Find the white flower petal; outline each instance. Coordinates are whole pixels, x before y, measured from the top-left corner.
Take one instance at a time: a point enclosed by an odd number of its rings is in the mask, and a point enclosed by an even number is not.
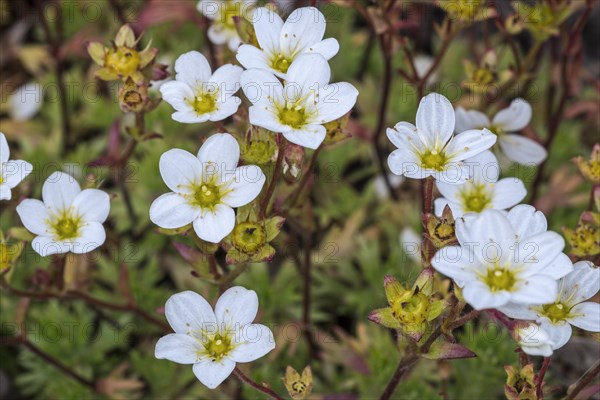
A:
[[[326,136],[326,129],[321,125],[307,125],[300,129],[294,129],[282,132],[283,136],[289,141],[295,144],[312,149],[318,148],[324,140]]]
[[[191,223],[199,217],[200,213],[200,209],[191,206],[188,201],[182,195],[175,193],[166,193],[155,199],[150,208],[149,213],[150,220],[155,224],[166,229],[172,229],[179,228]]]
[[[4,184],[0,184],[0,200],[9,200],[12,198],[12,194],[11,189],[8,185]]]
[[[355,105],[358,94],[358,90],[352,85],[345,82],[327,85],[319,90],[319,98],[316,105],[318,110],[318,114],[312,122],[317,123],[326,123],[340,118],[349,112]]]
[[[228,193],[222,198],[223,202],[231,207],[237,208],[247,204],[254,200],[260,193],[264,185],[266,178],[261,169],[258,166],[253,165],[237,167],[235,177],[227,186]]]
[[[464,160],[464,164],[470,168],[471,174],[471,179],[474,183],[481,184],[497,183],[500,173],[500,167],[494,154],[490,151],[486,150],[474,156]]]
[[[458,162],[451,162],[447,163],[442,171],[429,170],[434,177],[437,182],[459,185],[463,184],[469,180],[471,176],[470,175],[469,167],[465,165],[460,161]]]
[[[568,256],[564,253],[560,253],[551,263],[542,270],[543,274],[551,277],[556,280],[560,279],[571,273],[573,270],[573,264]]]
[[[280,16],[272,10],[264,7],[260,7],[255,10],[252,18],[257,40],[261,48],[270,54],[277,54],[280,49],[280,34],[283,27],[284,23]],[[251,68],[247,66],[242,63],[247,68]]]
[[[531,309],[531,305],[521,304],[511,302],[499,308],[499,310],[506,315],[511,318],[521,320],[535,320],[539,317],[537,313]]]
[[[514,230],[509,221],[503,212],[496,210],[487,209],[476,215],[476,217],[466,221],[466,228],[469,232],[467,234],[469,238],[475,242],[472,244],[474,253],[478,260],[483,263],[492,264],[496,261],[501,264],[505,264],[512,259],[512,250],[516,243],[516,236]],[[524,255],[530,255],[531,251],[527,251]],[[529,250],[529,246],[526,250]]]
[[[542,270],[549,266],[562,251],[565,244],[562,236],[552,231],[547,231],[528,238],[524,240],[519,241],[517,250],[512,261],[517,264],[522,264],[525,269],[521,276],[528,277],[538,273],[543,273]],[[565,272],[570,272],[571,268]]]
[[[309,47],[321,41],[325,32],[326,24],[325,18],[321,12],[315,7],[304,7],[294,10],[289,16],[281,29],[280,38],[280,46],[283,53],[289,55],[295,54],[309,50]]]
[[[267,326],[260,324],[249,324],[242,327],[236,333],[235,340],[236,346],[229,357],[236,362],[250,362],[262,357],[275,348],[275,340],[272,332]]]
[[[209,28],[207,32],[208,37],[211,42],[216,45],[220,46],[225,44],[229,42],[233,38],[237,37],[237,32],[225,28],[225,26],[219,23],[213,23]]]
[[[0,134],[0,164],[2,164],[8,161],[10,156],[10,151],[7,140],[5,136],[1,131]]]
[[[467,302],[475,309],[480,310],[500,307],[508,304],[511,296],[509,292],[505,291],[491,292],[487,286],[478,281],[466,282],[463,291],[463,296]]]
[[[190,87],[186,83],[172,80],[161,85],[159,89],[162,95],[163,100],[170,104],[174,108],[179,111],[194,111],[190,103],[194,101],[195,95]]]
[[[547,231],[547,222],[545,216],[541,211],[537,211],[533,206],[525,204],[514,206],[508,213],[507,216],[511,224],[514,228],[520,240]]]
[[[451,103],[446,97],[437,93],[432,93],[422,98],[417,111],[416,120],[416,126],[420,134],[424,135],[432,143],[438,143],[442,145],[446,143],[450,138],[454,131],[455,125],[455,113]]]
[[[15,208],[24,226],[31,232],[37,235],[44,235],[48,234],[49,228],[46,222],[48,220],[49,216],[48,210],[44,203],[39,200],[33,199],[25,199]]]
[[[417,130],[415,126],[407,122],[399,122],[393,128],[389,128],[386,130],[386,134],[389,140],[398,148],[408,147],[412,147],[422,143],[419,138],[416,132]],[[420,150],[424,151],[425,149],[419,147]]]
[[[191,109],[190,110],[180,111],[175,112],[171,116],[173,120],[182,123],[202,123],[208,121],[210,118],[210,113],[200,114]]]
[[[237,52],[236,57],[239,62],[247,69],[258,68],[258,69],[271,70],[268,59],[264,52],[257,48],[251,45],[245,44],[240,46]]]
[[[75,198],[81,191],[79,184],[71,175],[57,171],[50,175],[43,184],[42,191],[42,196],[45,206],[49,208],[54,212],[60,212],[69,208]]]
[[[240,155],[240,149],[237,140],[231,135],[227,133],[219,133],[211,136],[205,141],[199,150],[197,156],[202,164],[211,163],[212,166],[217,168],[222,177],[226,174],[231,174],[235,171]]]
[[[339,51],[339,44],[336,38],[329,38],[310,46],[306,51],[320,54],[327,60],[329,60],[336,55]]]
[[[240,286],[236,286],[228,289],[220,296],[215,307],[215,314],[220,327],[228,330],[235,329],[239,329],[244,326],[250,324],[255,318],[258,311],[258,307],[259,303],[257,294],[253,290],[249,290]]]
[[[540,327],[547,332],[549,337],[553,344],[552,348],[556,350],[564,346],[568,342],[572,335],[572,329],[570,325],[566,322],[562,321],[555,324],[550,322],[548,319],[545,318],[541,320]]]
[[[64,242],[56,242],[51,238],[47,236],[37,236],[32,242],[32,248],[40,255],[45,257],[50,255],[57,254],[63,254],[69,252],[71,248],[71,244]]]
[[[210,113],[209,119],[212,121],[220,121],[225,119],[236,113],[241,103],[240,97],[232,96],[227,98],[224,102],[217,103],[217,110]]]
[[[258,69],[251,69],[243,72],[240,79],[243,91],[247,98],[255,105],[269,106],[273,103],[281,104],[283,101],[283,86],[279,80],[272,73]]]
[[[455,111],[456,124],[455,125],[455,132],[460,133],[469,130],[475,129],[490,128],[491,123],[488,117],[483,113],[479,111],[473,110],[466,110],[462,107],[458,107]]]
[[[593,263],[586,261],[580,261],[574,264],[574,270],[563,279],[564,283],[564,296],[571,298],[572,304],[575,304],[589,299],[595,295],[600,291],[600,268],[594,267]]]
[[[209,358],[204,359],[193,365],[193,371],[199,381],[210,389],[214,389],[220,385],[233,371],[236,365],[234,361],[226,357],[218,361],[213,361]]]
[[[485,128],[481,130],[469,130],[462,133],[458,134],[452,138],[445,149],[446,155],[454,161],[459,161],[471,158],[488,149],[494,145],[497,139],[496,135]]]
[[[201,89],[203,84],[209,82],[212,72],[209,64],[205,56],[196,51],[190,51],[179,56],[175,62],[176,80],[185,83],[194,90],[197,89]]]
[[[92,251],[101,246],[106,241],[106,233],[103,225],[99,222],[92,221],[86,223],[80,228],[79,235],[76,239],[72,240],[72,246],[71,251],[76,254],[84,254]]]
[[[209,88],[213,90],[218,87],[218,102],[224,102],[238,91],[240,87],[240,79],[243,69],[238,66],[230,64],[226,64],[217,69],[212,75],[209,81]]]
[[[199,183],[202,176],[202,163],[197,157],[187,151],[180,149],[171,149],[161,155],[159,162],[159,168],[161,176],[166,185],[173,191],[177,193],[191,193],[191,184]]]
[[[158,359],[166,359],[179,364],[195,364],[198,360],[197,352],[204,350],[198,341],[198,340],[189,335],[176,333],[174,334],[169,334],[160,338],[156,344],[155,351],[155,357]]]
[[[503,178],[494,185],[494,194],[492,200],[492,207],[495,209],[508,209],[521,202],[527,194],[527,191],[523,182],[517,178]]]
[[[569,323],[583,330],[594,332],[600,332],[600,304],[595,302],[584,302],[574,306],[569,313],[575,315],[575,316],[568,319]]]
[[[331,72],[329,65],[326,59],[319,54],[309,53],[298,56],[292,63],[287,72],[287,77],[285,86],[284,95],[289,101],[295,101],[322,88],[329,83]],[[338,98],[334,91],[329,90],[325,93],[332,98],[328,99],[327,97],[318,100],[324,103]],[[334,90],[339,88],[333,87]]]
[[[393,174],[405,176],[414,179],[421,179],[427,176],[424,172],[420,165],[421,165],[420,161],[415,153],[411,149],[404,147],[394,150],[388,157],[388,165]]]
[[[542,275],[537,275],[519,283],[519,287],[510,294],[511,302],[522,304],[529,304],[533,305],[540,304],[547,304],[553,302],[556,298],[558,292],[556,280],[548,276]]]
[[[523,165],[538,165],[546,159],[547,153],[543,146],[533,140],[521,135],[512,134],[508,134],[500,137],[498,141],[499,145],[506,157],[513,161]]]
[[[521,130],[529,124],[532,116],[532,109],[530,104],[523,99],[518,98],[512,101],[509,107],[498,112],[493,119],[493,124],[501,127],[506,132],[513,132]]]
[[[256,105],[249,108],[249,118],[252,125],[258,126],[273,132],[285,132],[293,130],[286,125],[282,125],[274,112],[269,108],[262,105]]]
[[[187,334],[193,332],[205,331],[208,333],[216,333],[218,329],[217,320],[210,304],[200,295],[192,291],[184,291],[173,295],[168,299],[165,305],[165,315],[170,325],[177,334]]]
[[[23,121],[31,119],[40,109],[43,102],[43,93],[42,86],[39,84],[34,82],[30,82],[18,88],[16,92],[11,95],[8,100],[8,107],[11,118],[18,121]]]
[[[219,243],[224,238],[231,233],[235,225],[235,214],[232,208],[223,204],[219,204],[215,208],[214,212],[206,210],[203,210],[199,217],[193,221],[193,227],[199,238],[205,241],[213,243]]]
[[[110,198],[108,194],[98,189],[85,189],[76,196],[72,205],[75,210],[77,215],[87,222],[94,221],[102,223],[107,219],[110,209]]]
[[[460,203],[461,199],[461,194],[462,192],[469,183],[462,185],[450,184],[442,182],[436,182],[436,186],[444,198],[452,202]],[[455,218],[459,218],[456,215]]]
[[[10,160],[2,164],[2,176],[3,184],[7,185],[11,189],[15,187],[33,171],[33,166],[29,163],[25,161],[21,160]]]
[[[482,268],[478,261],[470,251],[466,247],[456,246],[447,246],[437,251],[432,260],[433,267],[439,272],[457,281],[472,281],[477,277],[476,272]]]
[[[459,218],[457,217],[462,216],[462,212],[460,213],[455,213],[452,207],[449,202],[446,198],[442,197],[443,198],[438,198],[434,200],[434,212],[436,216],[441,217],[443,212],[443,211],[447,205],[451,207],[452,213],[454,218]]]

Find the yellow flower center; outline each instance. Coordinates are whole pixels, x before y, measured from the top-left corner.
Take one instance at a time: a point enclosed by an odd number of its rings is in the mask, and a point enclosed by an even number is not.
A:
[[[287,107],[279,109],[279,119],[281,124],[289,126],[295,129],[298,129],[302,127],[306,124],[307,118],[306,112],[304,108],[300,106],[291,107],[285,106]]]
[[[542,306],[541,313],[550,319],[554,323],[566,320],[569,315],[570,308],[562,303],[559,302],[555,303],[549,304]]]
[[[73,239],[78,237],[81,226],[81,221],[80,217],[75,216],[71,213],[69,211],[65,211],[60,215],[52,220],[49,224],[54,235],[57,240],[66,240]]]
[[[427,296],[421,292],[415,290],[415,291],[410,290],[405,292],[404,294],[395,299],[392,305],[392,311],[395,317],[404,324],[414,324],[421,323],[427,319],[430,304]]]
[[[283,73],[287,72],[292,61],[291,59],[287,57],[280,53],[271,61],[271,67],[274,69]]]
[[[201,93],[195,97],[191,103],[191,105],[196,112],[201,115],[212,112],[216,110],[216,93]]]
[[[443,151],[438,152],[434,150],[428,150],[420,156],[421,160],[422,168],[434,170],[439,171],[443,170],[448,160]]]
[[[194,187],[194,191],[192,197],[192,204],[206,209],[213,210],[217,205],[221,203],[221,199],[224,193],[222,193],[219,187],[213,182],[209,183],[203,183]]]
[[[505,268],[496,267],[492,269],[488,269],[487,273],[484,277],[484,281],[492,292],[503,291],[511,291],[514,287],[516,282],[516,278],[513,272]]]
[[[110,49],[105,58],[105,66],[114,70],[119,74],[123,76],[128,76],[137,71],[140,65],[140,57],[138,51],[127,47],[121,46],[114,49]]]
[[[485,185],[480,184],[475,185],[468,185],[471,187],[461,192],[461,196],[464,208],[466,212],[473,212],[478,213],[491,206],[491,198],[486,191]]]
[[[266,243],[266,232],[261,224],[254,222],[245,222],[236,225],[232,233],[232,243],[236,249],[244,253],[253,254],[262,248]]]
[[[502,127],[495,124],[492,124],[488,127],[483,126],[479,128],[487,128],[493,133],[497,136],[502,136],[506,134]]]
[[[203,343],[205,352],[209,355],[213,361],[219,361],[225,356],[229,354],[233,348],[231,343],[231,339],[225,335],[217,334],[212,338],[207,341],[208,342]]]

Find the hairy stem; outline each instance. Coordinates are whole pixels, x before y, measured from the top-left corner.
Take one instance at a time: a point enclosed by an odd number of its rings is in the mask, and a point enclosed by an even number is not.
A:
[[[275,392],[269,388],[256,382],[246,375],[238,368],[236,367],[233,372],[238,379],[254,388],[255,389],[270,396],[270,398],[280,400],[284,399]]]

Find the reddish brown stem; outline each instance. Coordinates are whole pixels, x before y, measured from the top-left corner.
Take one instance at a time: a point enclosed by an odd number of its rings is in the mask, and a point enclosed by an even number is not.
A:
[[[270,396],[271,398],[279,400],[283,400],[284,399],[271,389],[256,382],[243,373],[240,369],[236,367],[233,372],[238,379],[254,388],[255,389]]]

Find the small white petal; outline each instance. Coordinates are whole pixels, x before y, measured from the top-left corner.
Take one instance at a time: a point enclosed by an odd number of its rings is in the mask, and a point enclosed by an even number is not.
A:
[[[251,45],[245,44],[240,46],[237,52],[236,57],[239,62],[247,69],[256,68],[266,70],[271,70],[271,66],[269,65],[269,61],[266,56],[264,52],[257,48]]]
[[[296,54],[304,51],[308,51],[309,47],[321,41],[325,32],[326,24],[325,18],[321,12],[314,7],[303,7],[295,10],[289,16],[281,29],[280,38],[280,45],[284,54]]]
[[[258,126],[273,132],[286,132],[293,130],[289,127],[281,124],[274,111],[261,105],[256,105],[249,108],[249,118],[252,125]]]
[[[462,192],[468,184],[462,185],[450,184],[442,182],[436,182],[436,186],[444,198],[446,198],[448,201],[460,203],[461,199],[461,194]],[[455,218],[459,218],[456,215]]]
[[[281,104],[284,100],[283,90],[284,90],[283,86],[277,77],[271,73],[260,69],[251,69],[243,72],[240,79],[243,91],[247,98],[255,105],[269,106],[273,103]]]
[[[473,281],[477,276],[477,271],[481,269],[481,266],[473,254],[466,247],[456,246],[447,246],[437,251],[432,260],[433,267],[439,272],[455,280],[462,281]]]
[[[70,244],[63,242],[55,242],[52,238],[45,236],[37,236],[32,242],[32,247],[36,252],[42,256],[47,256],[55,254],[63,254],[69,252],[71,248]]]
[[[206,210],[202,212],[200,216],[193,221],[193,228],[200,239],[213,243],[219,243],[224,238],[231,233],[235,225],[235,214],[232,208],[223,204],[219,204],[215,208],[214,212]]]
[[[299,55],[288,68],[284,94],[289,101],[295,101],[307,95],[312,93],[328,84],[330,80],[331,72],[329,65],[326,59],[319,54],[309,53]],[[325,93],[334,98],[338,98],[330,91]],[[323,98],[318,101],[326,102],[328,98]]]
[[[218,102],[224,102],[238,91],[240,87],[240,79],[243,69],[238,66],[230,64],[226,64],[217,69],[212,75],[209,81],[209,89],[218,88]]]
[[[211,76],[212,71],[206,57],[197,51],[192,51],[185,53],[178,57],[175,63],[176,79],[177,81],[186,83],[190,88],[195,89],[202,88],[202,84],[208,82]]]
[[[252,18],[257,40],[261,48],[270,54],[278,54],[280,47],[280,33],[284,25],[283,21],[279,15],[270,9],[264,7],[260,7],[255,10]],[[251,68],[245,65],[243,65],[247,68]]]
[[[318,114],[311,122],[320,124],[329,122],[340,118],[349,112],[354,107],[358,95],[358,91],[355,87],[348,83],[342,82],[327,85],[319,90],[319,99],[317,103]]]
[[[511,293],[511,302],[522,304],[547,304],[553,302],[556,298],[558,292],[556,282],[553,278],[543,275],[537,275],[520,283],[517,290]]]
[[[69,208],[75,198],[81,191],[79,184],[71,175],[61,172],[54,172],[45,181],[42,188],[42,196],[45,206],[49,208],[54,212],[60,212]]]
[[[521,320],[535,320],[539,317],[537,313],[531,309],[531,305],[521,304],[511,302],[499,308],[499,310],[506,315],[511,318]]]
[[[551,264],[564,248],[564,240],[562,236],[552,231],[547,231],[528,238],[519,242],[516,254],[514,254],[513,263],[522,264],[524,268],[521,276],[528,277],[538,273],[542,273],[545,268]],[[567,272],[568,273],[572,268],[571,266]]]
[[[518,98],[512,101],[509,107],[498,112],[493,119],[493,124],[501,127],[506,132],[513,132],[521,130],[529,124],[532,114],[532,109],[530,104],[523,99]]]
[[[593,302],[586,302],[575,305],[571,310],[570,314],[576,315],[568,319],[569,323],[583,330],[594,332],[600,332],[600,304]]]
[[[474,110],[468,110],[468,111],[461,107],[458,107],[455,111],[456,124],[455,128],[455,132],[460,133],[469,130],[476,129],[489,128],[491,124],[490,120],[486,115],[481,112]]]
[[[214,389],[220,385],[233,371],[236,365],[234,361],[225,357],[218,361],[213,361],[209,358],[204,359],[193,365],[193,371],[199,381],[210,389]]]
[[[10,188],[14,188],[33,171],[33,166],[29,163],[25,161],[21,160],[12,160],[3,163],[1,172],[2,174],[3,184],[6,184]]]
[[[10,151],[7,140],[5,136],[1,131],[0,134],[0,164],[2,164],[8,161],[10,156]]]
[[[321,125],[307,125],[300,129],[294,129],[282,132],[283,136],[289,141],[295,144],[312,149],[318,148],[324,140],[326,136],[326,129]]]
[[[171,149],[161,155],[159,162],[159,168],[161,176],[166,185],[173,191],[177,193],[191,193],[191,185],[201,182],[202,174],[202,165],[198,158],[192,154],[182,149]]]
[[[494,189],[494,195],[492,199],[492,207],[495,209],[507,209],[512,207],[522,201],[528,193],[523,182],[517,178],[504,178],[496,183]]]
[[[209,120],[212,121],[220,121],[225,119],[236,113],[241,103],[240,97],[232,96],[227,98],[224,102],[217,103],[217,110],[210,113]]]
[[[551,277],[556,280],[560,279],[570,274],[573,270],[573,264],[568,256],[564,253],[560,253],[551,263],[544,268],[542,272],[543,274]],[[586,299],[582,299],[581,301]]]
[[[173,120],[182,123],[202,123],[208,121],[210,118],[210,113],[200,114],[191,109],[190,110],[180,111],[175,112],[171,116]]]
[[[249,165],[249,166],[237,167],[235,177],[227,186],[228,193],[222,198],[223,202],[231,207],[237,208],[247,204],[254,200],[260,193],[264,185],[266,178],[261,169],[257,166],[253,165]]]
[[[192,332],[206,331],[208,333],[216,333],[218,329],[217,321],[215,315],[211,306],[203,297],[196,293],[191,291],[184,291],[173,295],[168,299],[165,305],[165,315],[170,325],[177,334],[186,334]]]
[[[76,239],[72,240],[71,251],[76,254],[83,254],[91,252],[102,245],[106,239],[106,233],[103,225],[99,222],[92,221],[85,224],[80,228],[79,235]]]
[[[77,215],[81,217],[84,221],[89,222],[94,221],[102,223],[107,219],[110,209],[110,198],[108,194],[98,189],[85,189],[76,196],[72,205]]]
[[[450,139],[455,127],[455,113],[451,103],[446,97],[437,93],[432,93],[422,98],[417,111],[416,120],[416,126],[421,134],[428,138],[430,144],[437,143],[444,144]]]
[[[209,28],[207,34],[210,41],[214,44],[220,46],[228,43],[232,38],[236,38],[237,34],[235,31],[225,28],[222,24],[218,23],[213,23]]]
[[[570,325],[566,321],[561,321],[557,323],[553,323],[544,317],[541,321],[540,326],[543,329],[547,332],[549,337],[552,342],[552,348],[556,350],[564,346],[568,342],[572,335],[572,329]]]
[[[475,255],[482,263],[492,264],[496,261],[501,264],[506,264],[512,260],[512,253],[511,248],[514,248],[516,243],[516,236],[514,230],[509,221],[503,212],[497,210],[487,209],[478,214],[473,218],[465,222],[469,231],[467,235],[475,242],[471,244]],[[522,258],[532,253],[528,250]]]
[[[451,162],[447,163],[442,171],[429,170],[434,177],[437,182],[446,183],[455,185],[459,185],[463,184],[469,180],[471,176],[470,174],[469,167],[463,163],[459,161],[460,162]]]
[[[506,291],[491,292],[487,286],[480,282],[476,281],[465,283],[463,290],[463,296],[468,303],[474,308],[480,310],[500,307],[508,304],[510,297],[510,293]]]
[[[575,304],[589,299],[595,295],[600,291],[600,268],[594,267],[593,263],[586,261],[580,261],[574,264],[574,270],[564,278],[564,288],[565,296],[570,297],[573,304]]]
[[[543,146],[533,140],[521,135],[512,134],[508,134],[500,137],[498,141],[500,147],[507,158],[522,165],[538,165],[546,159],[547,153]]]
[[[547,231],[547,222],[545,216],[541,211],[537,211],[533,206],[525,204],[514,206],[508,213],[507,216],[511,224],[514,228],[519,238],[522,239]]]
[[[240,149],[237,140],[231,135],[227,133],[219,133],[211,136],[205,141],[199,150],[197,156],[204,167],[206,163],[211,163],[211,168],[216,167],[222,178],[224,180],[224,175],[234,174],[240,155]]]
[[[200,209],[193,207],[189,204],[188,200],[179,194],[175,193],[166,193],[155,199],[150,208],[149,213],[150,220],[155,224],[166,229],[174,229],[179,228],[191,223],[199,217],[200,213]]]
[[[25,199],[15,208],[24,226],[31,232],[37,235],[47,235],[49,228],[46,222],[49,218],[48,208],[40,200],[32,199]]]
[[[250,362],[262,357],[275,348],[275,340],[272,332],[267,326],[260,324],[249,324],[242,327],[236,334],[235,338],[236,346],[230,355],[230,358],[236,362]]]
[[[194,111],[191,104],[194,100],[195,96],[189,85],[183,82],[175,81],[171,80],[161,85],[159,89],[162,95],[163,100],[170,104],[174,108],[179,111]]]
[[[16,92],[11,95],[8,100],[9,113],[12,119],[19,121],[23,121],[31,119],[39,110],[43,102],[43,93],[42,86],[39,84],[34,82],[30,82],[18,88]]]
[[[454,161],[460,161],[471,158],[488,149],[494,145],[498,137],[486,129],[480,130],[471,130],[458,134],[452,138],[445,149],[446,155]]]
[[[0,184],[0,200],[9,200],[12,198],[12,194],[11,189],[8,185],[4,184]]]
[[[181,364],[195,364],[198,360],[197,352],[204,350],[197,339],[185,334],[168,334],[168,335],[161,337],[156,344],[155,351],[155,357],[158,359],[166,359]]]
[[[220,296],[215,306],[215,314],[218,322],[221,329],[239,329],[244,326],[251,323],[255,318],[258,311],[258,307],[259,303],[257,294],[253,290],[249,290],[240,286],[236,286],[228,289]]]
[[[336,55],[339,51],[340,46],[336,38],[329,38],[310,46],[306,51],[320,54],[327,60],[329,60]]]
[[[404,175],[407,177],[414,179],[421,179],[427,175],[423,173],[423,169],[420,167],[421,163],[416,154],[410,148],[402,147],[392,152],[388,157],[388,165],[393,174],[400,175]]]
[[[500,167],[496,157],[491,151],[487,150],[474,156],[464,160],[464,164],[470,168],[471,172],[471,179],[474,183],[483,184],[497,183],[500,173]]]

